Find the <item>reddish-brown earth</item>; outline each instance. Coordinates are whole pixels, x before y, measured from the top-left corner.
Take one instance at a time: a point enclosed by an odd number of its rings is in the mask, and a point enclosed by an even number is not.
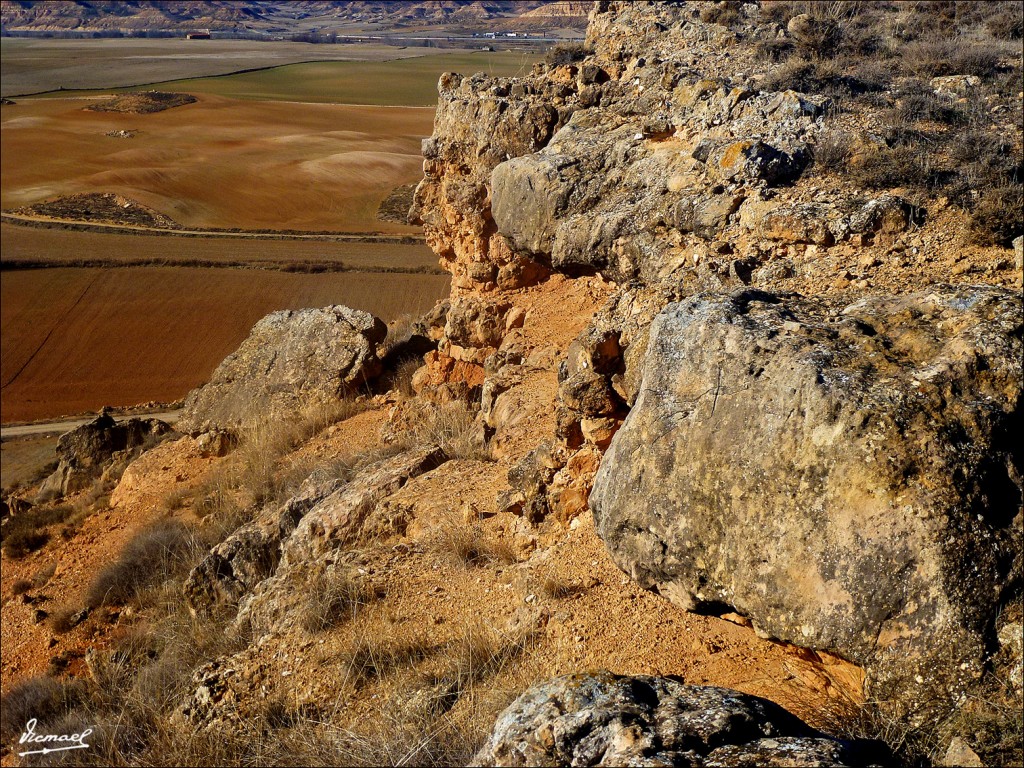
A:
[[[143,267],[116,269],[56,269],[4,271],[0,315],[5,338],[0,360],[3,393],[0,416],[4,422],[50,418],[115,405],[177,400],[206,379],[219,362],[239,344],[259,318],[277,309],[344,304],[390,319],[406,313],[423,312],[447,291],[448,277],[440,275],[355,272],[308,274],[222,268]]]

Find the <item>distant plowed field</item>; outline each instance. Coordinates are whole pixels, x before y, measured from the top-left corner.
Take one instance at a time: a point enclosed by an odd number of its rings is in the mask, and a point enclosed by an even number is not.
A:
[[[123,114],[85,111],[94,99],[27,100],[2,108],[2,192],[0,206],[6,210],[76,193],[112,192],[137,201],[187,227],[302,230],[416,232],[415,227],[376,220],[377,208],[396,186],[416,182],[422,176],[421,138],[430,134],[434,110],[419,108],[371,108],[336,105],[241,101],[201,94],[199,102],[152,114]],[[106,135],[121,130],[136,131],[132,139]]]
[[[366,273],[294,274],[274,271],[215,268],[154,268],[48,269],[3,272],[0,282],[0,320],[5,335],[0,356],[0,419],[4,422],[40,419],[98,409],[105,404],[129,404],[177,399],[205,380],[226,354],[233,351],[259,318],[276,309],[345,304],[371,312],[385,319],[426,310],[448,291],[446,276]]]
[[[422,176],[421,140],[431,133],[438,77],[445,70],[509,75],[528,70],[536,56],[507,53],[457,53],[383,62],[384,52],[338,45],[337,54],[368,61],[318,62],[162,85],[157,89],[194,94],[198,101],[149,114],[87,111],[112,91],[20,99],[0,109],[3,149],[0,161],[0,208],[6,211],[61,200],[35,210],[32,222],[2,225],[0,413],[3,422],[54,418],[99,408],[178,399],[206,379],[221,359],[236,348],[259,318],[274,310],[340,303],[370,311],[384,319],[424,312],[448,291],[448,276],[436,274],[437,260],[424,245],[315,239],[282,240],[255,233],[218,237],[197,230],[219,229],[420,236],[422,231],[401,221],[400,210],[378,220],[378,209],[397,187],[415,184]],[[277,47],[216,45],[196,40],[185,46],[97,41],[93,46],[3,43],[4,77],[16,72],[21,82],[49,82],[70,72],[53,53],[65,50],[84,74],[71,82],[118,84],[148,82],[224,70],[214,52],[238,54],[230,66],[241,69],[270,61]],[[177,234],[139,234],[126,228],[95,231],[68,228],[52,219],[112,220],[136,228],[169,218]],[[128,206],[146,215],[111,215],[110,205]],[[293,62],[296,49],[291,44],[278,52]]]
[[[257,266],[295,271],[347,270],[430,272],[439,270],[437,258],[426,245],[315,240],[287,240],[202,237],[186,238],[71,231],[0,224],[0,240],[3,244],[0,262],[6,268],[20,265],[77,266],[103,263],[112,266],[174,265],[181,266]],[[314,265],[314,269],[305,269],[305,265]]]

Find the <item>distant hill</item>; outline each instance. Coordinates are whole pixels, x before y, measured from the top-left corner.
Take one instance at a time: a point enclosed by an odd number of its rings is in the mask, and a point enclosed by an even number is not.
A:
[[[405,2],[385,2],[381,0],[352,0],[337,2],[326,0],[158,0],[0,0],[0,18],[4,34],[44,33],[86,35],[91,33],[104,34],[185,33],[203,30],[226,35],[233,34],[301,35],[315,32],[319,34],[352,34],[366,32],[394,32],[428,28],[471,33],[553,27],[583,30],[592,2],[529,0],[514,2],[491,0],[409,0]]]

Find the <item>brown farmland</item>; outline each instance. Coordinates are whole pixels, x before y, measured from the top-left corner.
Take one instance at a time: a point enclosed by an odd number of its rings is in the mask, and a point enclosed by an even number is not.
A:
[[[416,182],[421,176],[420,140],[431,132],[433,108],[403,107],[366,107],[329,104],[242,101],[200,93],[199,102],[152,114],[101,113],[83,109],[96,99],[33,99],[2,107],[3,146],[1,207],[8,210],[72,193],[113,192],[138,201],[188,227],[416,233],[416,227],[376,220],[378,206],[396,186]],[[105,135],[121,130],[136,132],[132,139]]]
[[[276,271],[223,268],[150,267],[111,269],[66,268],[4,271],[0,285],[0,320],[4,336],[0,361],[0,419],[4,422],[39,419],[94,410],[105,405],[176,400],[208,377],[220,360],[235,349],[258,319],[272,310],[342,303],[371,312],[385,319],[426,310],[449,290],[446,276],[421,274],[343,273],[299,274]]]
[[[287,271],[339,271],[351,269],[364,271],[399,272],[441,272],[436,257],[425,244],[380,243],[351,241],[266,239],[262,238],[156,236],[60,230],[55,228],[38,228],[0,223],[0,238],[3,244],[0,261],[5,269],[26,265],[69,266],[144,266],[155,265],[182,266],[245,266],[283,269]]]

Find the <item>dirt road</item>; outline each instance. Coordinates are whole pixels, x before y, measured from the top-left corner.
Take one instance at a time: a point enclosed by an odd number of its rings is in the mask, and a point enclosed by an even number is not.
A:
[[[416,234],[394,234],[374,232],[362,233],[311,232],[307,233],[265,230],[228,231],[213,229],[164,228],[102,222],[92,222],[4,212],[0,215],[0,219],[10,223],[73,230],[111,232],[122,232],[132,234],[185,237],[214,237],[282,240],[312,240],[375,243],[413,244],[424,242],[424,236]]]
[[[91,417],[41,422],[29,424],[0,427],[0,440],[30,435],[53,434],[62,434],[92,421],[96,416]],[[132,418],[154,418],[172,424],[177,421],[180,410],[167,411],[145,412],[113,416],[119,422]]]

